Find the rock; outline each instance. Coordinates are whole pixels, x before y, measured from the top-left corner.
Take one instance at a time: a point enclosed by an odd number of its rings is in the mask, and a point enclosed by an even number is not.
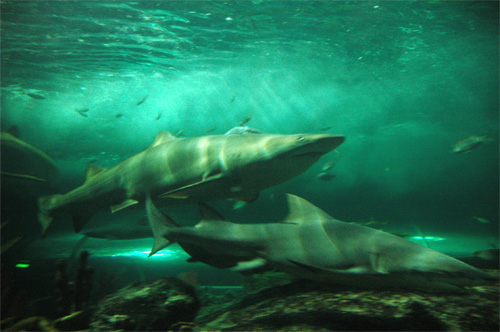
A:
[[[83,311],[78,311],[66,316],[62,317],[58,319],[53,322],[56,328],[62,331],[66,331],[83,330],[88,328],[91,312],[90,310],[85,310]]]
[[[45,317],[39,316],[27,318],[18,322],[12,326],[3,331],[38,331],[51,332],[55,332],[60,331],[54,327]]]
[[[193,287],[175,278],[165,278],[153,281],[133,284],[107,296],[99,302],[97,310],[91,319],[91,329],[105,331],[121,330],[132,331],[167,331],[172,326],[180,322],[187,324],[193,321],[198,311],[200,304]]]
[[[241,331],[299,331],[355,330],[404,331],[499,331],[499,290],[498,285],[467,288],[463,294],[429,294],[420,292],[355,290],[303,280],[277,286],[243,297],[239,302],[214,311],[207,310],[205,314],[196,318],[194,331],[218,331],[222,330]]]

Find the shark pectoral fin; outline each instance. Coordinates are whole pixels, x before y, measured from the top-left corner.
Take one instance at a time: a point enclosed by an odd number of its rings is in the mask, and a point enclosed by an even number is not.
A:
[[[260,192],[253,192],[249,193],[242,193],[241,195],[237,196],[234,197],[234,199],[248,203],[255,202],[253,201],[257,200],[260,194]]]
[[[326,270],[314,266],[302,263],[289,259],[287,259],[289,262],[295,265],[311,272],[318,273],[324,272]]]
[[[268,261],[263,258],[259,257],[249,261],[242,261],[238,262],[236,266],[230,269],[234,271],[244,274],[250,274],[258,272],[266,268],[267,262]]]
[[[112,205],[111,208],[111,212],[114,213],[121,210],[126,208],[132,205],[139,203],[137,200],[132,199],[128,199],[117,205]]]
[[[200,181],[196,183],[175,189],[160,195],[159,198],[171,198],[186,199],[195,196],[206,195],[211,192],[216,192],[220,189],[217,181],[223,176],[220,174],[209,177],[205,180]]]
[[[365,274],[374,273],[373,269],[372,271],[368,266],[354,266],[352,267],[338,272],[346,273],[359,274]],[[385,273],[387,272],[382,272],[376,271],[379,273]]]
[[[354,266],[344,269],[331,269],[316,267],[308,264],[302,263],[289,259],[287,259],[290,263],[314,273],[322,273],[326,272],[335,273],[343,273],[362,274],[375,273],[367,266]]]
[[[154,205],[150,196],[151,195],[147,195],[146,202],[146,209],[148,218],[155,240],[154,245],[148,257],[152,256],[157,252],[171,244],[171,243],[165,236],[168,234],[169,228],[176,227],[180,227],[176,223],[167,216],[161,213]]]
[[[1,170],[1,175],[5,177],[17,178],[22,179],[29,180],[37,182],[47,182],[47,180],[45,179],[30,175],[24,174],[10,173],[2,171]]]
[[[187,263],[192,263],[201,262],[212,266],[220,269],[224,269],[231,268],[236,266],[238,262],[238,258],[230,255],[219,254],[215,254],[209,251],[205,248],[197,245],[183,242],[179,242],[180,247],[188,254],[192,257],[187,259]]]
[[[221,215],[221,214],[211,207],[205,203],[201,202],[198,203],[199,207],[200,213],[202,217],[202,221],[226,221],[228,220]]]

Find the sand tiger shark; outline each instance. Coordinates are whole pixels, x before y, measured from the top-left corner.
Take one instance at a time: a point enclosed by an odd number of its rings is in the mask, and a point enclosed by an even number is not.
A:
[[[35,147],[19,139],[19,133],[16,126],[12,126],[6,132],[2,132],[0,137],[2,158],[1,163],[1,171],[2,181],[5,184],[12,182],[12,185],[20,185],[31,182],[35,184],[43,184],[53,182],[58,178],[58,170],[51,158]]]
[[[459,291],[465,286],[488,284],[496,279],[488,274],[447,255],[404,239],[400,237],[370,228],[337,220],[302,198],[288,194],[289,215],[281,223],[238,224],[227,221],[216,211],[203,202],[199,202],[202,221],[193,227],[180,227],[155,207],[151,199],[147,199],[146,206],[147,214],[155,234],[155,243],[151,255],[172,243],[178,243],[192,258],[188,261],[198,261],[220,268],[228,268],[244,273],[249,273],[272,269],[300,277],[343,285],[353,285],[365,288],[398,288],[417,289],[427,291]]]
[[[67,211],[71,214],[75,230],[79,231],[95,213],[109,207],[112,213],[144,201],[148,194],[160,206],[165,206],[170,204],[229,199],[251,202],[257,198],[261,190],[284,182],[304,172],[323,155],[339,146],[346,139],[340,135],[312,134],[282,135],[273,134],[217,135],[178,138],[167,132],[160,132],[151,146],[142,152],[109,169],[91,165],[86,167],[86,180],[83,185],[65,194],[39,197],[39,220],[45,233],[51,223],[54,213]]]

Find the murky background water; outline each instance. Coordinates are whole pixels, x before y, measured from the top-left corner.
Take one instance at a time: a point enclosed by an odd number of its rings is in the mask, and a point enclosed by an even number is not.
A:
[[[499,68],[498,3],[483,1],[254,1],[199,1],[1,1],[1,81],[2,131],[16,124],[21,138],[53,157],[62,174],[54,192],[66,192],[82,184],[87,163],[110,167],[146,148],[161,129],[183,136],[222,134],[249,117],[248,125],[267,133],[323,132],[346,135],[346,142],[299,177],[263,192],[259,200],[235,211],[232,202],[218,202],[213,205],[233,222],[277,221],[287,213],[283,195],[287,192],[302,196],[340,220],[360,222],[379,221],[378,228],[409,233],[413,240],[445,252],[458,255],[498,246],[499,196]],[[73,233],[69,219],[58,220],[45,239],[41,240],[34,201],[8,197],[2,189],[2,222],[9,222],[2,234],[2,243],[18,236],[23,240],[1,257],[12,268],[21,261],[32,265],[21,273],[28,283],[38,275],[47,276],[38,280],[43,288],[54,268],[54,259],[69,257],[81,236]],[[205,273],[204,283],[239,283],[238,275],[198,265],[182,263],[188,256],[174,246],[160,256],[145,260],[153,240],[113,241],[90,239],[77,248],[90,250],[93,265],[116,266],[124,283],[195,269]],[[487,135],[490,140],[467,154],[450,154],[452,144],[470,135]],[[99,228],[111,218],[121,224],[144,218],[144,211],[124,211],[114,217],[104,213],[91,222],[89,229]],[[200,219],[194,205],[166,209],[177,222],[191,226]],[[332,181],[323,181],[317,177],[326,162],[334,163]]]

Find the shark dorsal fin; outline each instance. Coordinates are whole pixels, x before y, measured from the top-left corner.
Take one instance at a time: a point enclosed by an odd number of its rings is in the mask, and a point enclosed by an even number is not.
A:
[[[169,142],[174,140],[177,139],[176,137],[169,132],[167,131],[160,131],[157,135],[154,141],[150,146],[150,148],[157,146],[161,144]]]
[[[89,164],[88,166],[87,164],[85,171],[86,181],[87,181],[103,171],[107,170],[108,169],[98,166]]]
[[[281,221],[281,223],[294,224],[301,224],[305,223],[322,221],[335,219],[329,215],[325,212],[304,199],[294,195],[287,194],[287,200],[289,209],[289,213],[285,219]]]
[[[218,212],[216,210],[205,203],[201,202],[199,202],[199,208],[202,219],[202,222],[209,221],[209,222],[218,221],[227,221],[227,219],[225,218]]]

